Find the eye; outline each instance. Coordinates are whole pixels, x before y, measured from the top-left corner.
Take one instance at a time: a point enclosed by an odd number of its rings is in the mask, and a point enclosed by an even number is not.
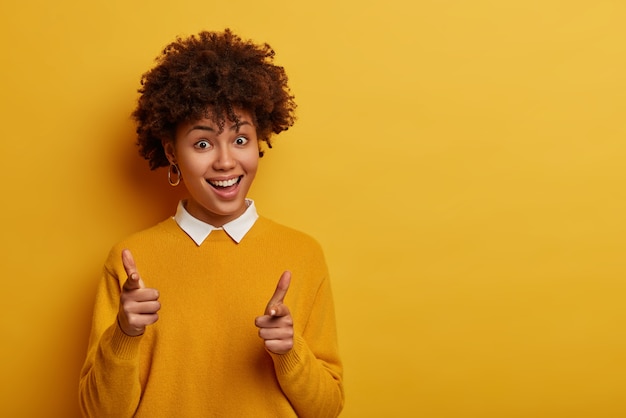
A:
[[[234,142],[235,142],[236,145],[240,145],[241,146],[247,144],[249,141],[246,137],[240,136],[236,138]]]
[[[211,147],[211,144],[206,140],[200,140],[194,144],[194,147],[198,149],[203,149],[201,150],[207,149]]]

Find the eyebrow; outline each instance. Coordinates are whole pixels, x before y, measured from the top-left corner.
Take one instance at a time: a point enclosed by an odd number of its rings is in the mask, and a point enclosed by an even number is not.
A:
[[[203,125],[194,125],[193,127],[189,129],[187,133],[189,133],[194,130],[199,130],[212,132],[216,132],[215,129],[209,126]],[[249,122],[244,120],[238,123],[233,124],[230,128],[231,131],[238,131],[241,126],[247,125],[251,126],[253,125]]]

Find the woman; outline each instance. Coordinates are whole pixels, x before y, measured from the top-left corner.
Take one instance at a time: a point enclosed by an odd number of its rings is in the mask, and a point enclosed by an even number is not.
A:
[[[183,183],[189,196],[179,203],[175,216],[122,241],[111,249],[97,293],[90,344],[80,380],[80,402],[84,416],[105,417],[337,417],[343,406],[342,366],[338,353],[333,303],[327,268],[320,246],[310,237],[258,215],[253,201],[247,198],[264,145],[271,147],[270,138],[294,125],[294,103],[283,68],[273,64],[274,51],[267,44],[259,45],[245,41],[228,30],[222,33],[204,32],[169,44],[160,56],[155,67],[143,76],[138,105],[133,114],[137,124],[139,150],[153,169],[168,165],[168,180],[173,187]]]

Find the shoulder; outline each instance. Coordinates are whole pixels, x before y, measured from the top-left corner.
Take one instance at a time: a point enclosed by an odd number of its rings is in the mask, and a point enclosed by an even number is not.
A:
[[[170,217],[146,229],[133,233],[118,243],[117,246],[124,245],[133,244],[137,245],[146,244],[166,238],[170,239],[182,236],[180,228],[177,225],[175,220]]]
[[[175,243],[179,240],[184,240],[185,236],[178,226],[173,218],[168,218],[151,227],[134,233],[125,238],[114,245],[109,252],[108,261],[117,260],[123,249],[130,249],[135,252],[152,252],[156,249],[170,244]]]
[[[251,231],[253,237],[279,241],[289,245],[304,246],[319,250],[321,253],[321,246],[317,240],[310,235],[304,232],[282,224],[261,216]]]
[[[246,245],[253,255],[249,254],[251,259],[258,260],[256,266],[263,264],[275,266],[275,270],[270,275],[274,281],[285,270],[291,271],[293,277],[297,278],[292,286],[297,282],[297,293],[309,294],[316,294],[318,289],[327,279],[329,274],[323,250],[319,242],[309,234],[266,218],[260,217],[248,236],[242,242],[250,238]]]

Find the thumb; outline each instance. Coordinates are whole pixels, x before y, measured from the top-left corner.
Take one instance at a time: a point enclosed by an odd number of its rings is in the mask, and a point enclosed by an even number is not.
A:
[[[279,280],[275,291],[267,305],[265,312],[265,315],[275,316],[278,310],[278,306],[283,304],[286,295],[290,285],[291,277],[291,272],[285,271],[281,276]]]
[[[122,252],[122,262],[128,278],[124,284],[124,289],[127,290],[140,289],[145,287],[145,286],[137,270],[134,259],[129,249],[124,249]]]

